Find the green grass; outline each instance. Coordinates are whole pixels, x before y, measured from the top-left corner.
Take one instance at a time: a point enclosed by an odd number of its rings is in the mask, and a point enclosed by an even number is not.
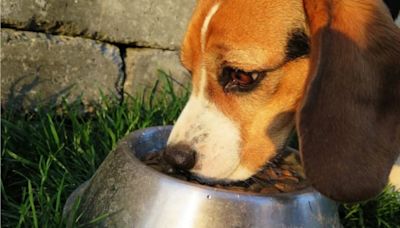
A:
[[[156,91],[156,86],[144,96],[138,98],[132,97],[126,97],[124,102],[120,103],[117,99],[105,98],[95,107],[94,112],[83,115],[81,102],[76,102],[53,108],[43,108],[31,113],[21,113],[10,110],[2,110],[1,125],[1,149],[2,227],[64,227],[65,223],[62,219],[62,208],[68,195],[81,183],[90,178],[105,157],[116,145],[119,139],[136,129],[157,125],[163,125],[172,124],[185,104],[188,96],[188,91],[181,96],[173,92],[171,80],[164,80],[164,87]]]
[[[340,205],[339,211],[341,216],[341,220],[344,227],[385,227],[390,228],[394,227],[399,228],[400,226],[400,191],[395,191],[392,186],[387,186],[385,190],[375,199],[361,203],[355,204],[348,204]]]
[[[147,97],[128,97],[121,104],[117,99],[105,98],[95,106],[94,112],[83,114],[81,102],[65,103],[60,107],[48,108],[42,108],[30,113],[22,113],[10,110],[2,110],[1,125],[1,165],[2,169],[1,180],[2,217],[1,227],[65,227],[66,223],[62,217],[62,209],[66,199],[72,191],[91,176],[105,157],[116,145],[119,139],[136,129],[157,125],[163,125],[172,124],[179,114],[188,98],[188,91],[179,97],[173,90],[171,80],[165,80],[163,88],[156,90],[156,86],[149,92]],[[347,227],[399,227],[400,209],[400,192],[396,192],[388,188],[384,193],[376,199],[365,203],[353,205],[342,205],[340,209],[343,224]],[[80,224],[80,214],[74,216],[76,226],[84,226],[88,224]],[[98,217],[93,224],[102,219]],[[74,207],[79,207],[79,201]]]

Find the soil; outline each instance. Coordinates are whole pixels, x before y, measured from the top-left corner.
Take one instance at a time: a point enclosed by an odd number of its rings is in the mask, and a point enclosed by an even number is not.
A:
[[[186,171],[175,169],[164,161],[162,157],[163,151],[152,153],[145,157],[143,161],[145,164],[155,169],[168,175],[185,181],[234,191],[259,193],[268,195],[269,194],[293,192],[301,190],[309,186],[305,178],[304,172],[301,165],[298,151],[290,148],[287,148],[271,161],[260,171],[245,181],[224,183],[211,183],[192,175]]]

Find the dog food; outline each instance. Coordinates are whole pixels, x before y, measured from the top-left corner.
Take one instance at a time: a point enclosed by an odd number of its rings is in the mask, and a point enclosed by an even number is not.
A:
[[[259,172],[247,180],[238,182],[217,184],[207,183],[202,180],[197,178],[186,171],[175,169],[165,162],[162,157],[162,152],[151,153],[142,160],[147,165],[170,176],[186,181],[234,191],[251,192],[265,194],[283,193],[297,191],[308,187],[307,181],[305,179],[303,170],[300,164],[299,156],[297,151],[288,148],[282,153],[270,162]]]

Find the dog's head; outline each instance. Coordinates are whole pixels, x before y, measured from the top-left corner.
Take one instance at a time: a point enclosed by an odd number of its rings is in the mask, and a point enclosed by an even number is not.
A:
[[[192,93],[170,136],[166,153],[167,160],[182,168],[188,169],[198,176],[211,180],[237,181],[247,179],[260,169],[284,147],[288,137],[295,127],[299,136],[300,149],[307,178],[316,189],[334,199],[342,201],[362,200],[376,195],[386,183],[388,174],[400,148],[400,33],[394,24],[385,5],[379,0],[352,1],[320,0],[262,0],[258,1],[230,0],[199,0],[185,37],[181,55],[183,64],[192,74]]]

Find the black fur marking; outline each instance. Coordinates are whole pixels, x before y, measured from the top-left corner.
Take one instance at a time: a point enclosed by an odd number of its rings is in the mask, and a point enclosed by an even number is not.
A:
[[[400,6],[400,1],[396,0],[384,0],[385,3],[389,9],[390,12],[393,19],[395,19],[399,16]]]
[[[289,35],[288,44],[287,42],[286,51],[286,57],[287,61],[293,60],[295,59],[309,54],[310,50],[309,42],[309,38],[305,33],[303,29],[294,29]]]

